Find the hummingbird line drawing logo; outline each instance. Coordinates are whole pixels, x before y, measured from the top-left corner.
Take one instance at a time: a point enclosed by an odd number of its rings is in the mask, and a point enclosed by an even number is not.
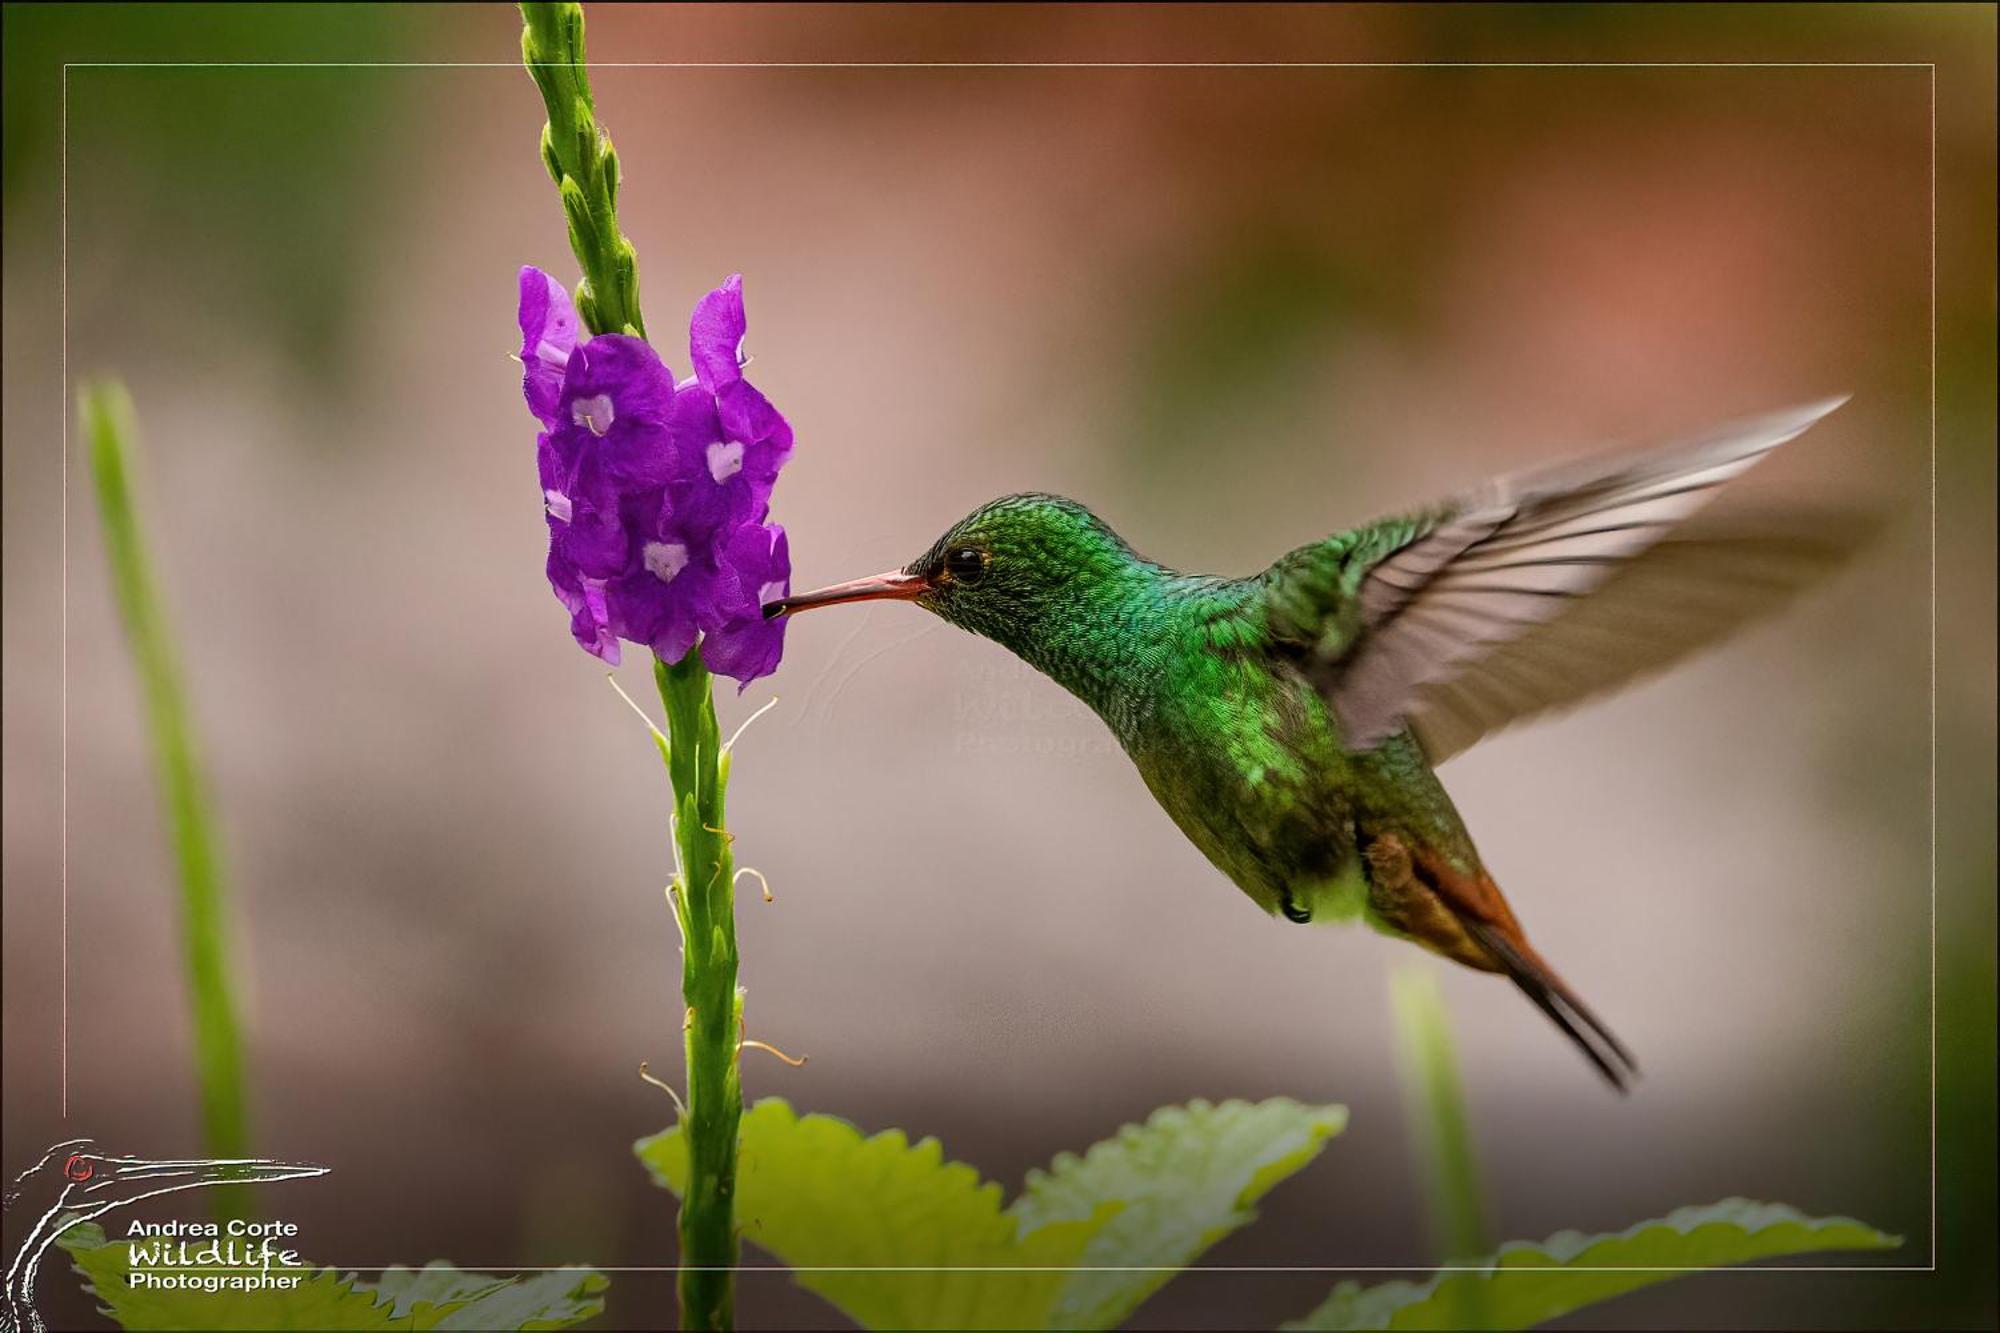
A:
[[[318,1164],[261,1159],[152,1159],[108,1153],[88,1137],[59,1141],[14,1181],[3,1200],[9,1229],[22,1224],[27,1229],[10,1254],[5,1283],[4,1308],[0,1308],[0,1333],[45,1333],[46,1326],[34,1307],[35,1283],[44,1254],[57,1237],[80,1223],[91,1222],[141,1201],[209,1186],[250,1184],[325,1175],[330,1168]]]

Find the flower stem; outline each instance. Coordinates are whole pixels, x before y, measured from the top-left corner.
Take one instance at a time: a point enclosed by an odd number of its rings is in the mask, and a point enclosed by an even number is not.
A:
[[[1425,966],[1400,969],[1391,976],[1392,1003],[1408,1118],[1429,1190],[1432,1220],[1442,1262],[1474,1260],[1491,1251],[1478,1170],[1448,1022],[1435,973]]]
[[[733,1327],[732,1268],[739,1254],[733,1217],[741,1095],[738,1060],[742,1023],[730,840],[724,825],[729,759],[721,750],[709,673],[693,649],[676,664],[656,659],[655,674],[668,721],[667,759],[676,801],[675,835],[681,872],[672,895],[683,938],[682,991],[688,1011],[685,1020],[690,1177],[679,1218],[681,1265],[678,1287],[684,1329],[718,1330]]]
[[[733,1274],[739,1251],[733,1213],[742,1100],[738,1064],[742,1017],[734,911],[733,859],[724,822],[728,759],[722,750],[709,673],[693,648],[675,664],[656,659],[655,674],[669,724],[661,748],[676,802],[673,833],[679,870],[669,894],[681,932],[690,1178],[679,1216],[681,1323],[689,1330],[727,1330],[733,1326]],[[597,123],[585,60],[584,20],[580,4],[524,2],[523,59],[549,111],[541,142],[543,160],[561,193],[572,249],[585,275],[575,298],[580,319],[592,333],[621,332],[644,338],[635,250],[619,229],[615,209],[620,167],[609,138]]]
[[[205,1148],[211,1158],[245,1157],[249,1149],[248,1114],[238,1004],[232,988],[225,883],[217,836],[173,640],[134,500],[131,461],[135,431],[132,405],[122,383],[96,382],[81,387],[78,416],[88,449],[114,592],[141,686],[162,802],[174,849],[180,882],[183,956],[191,1002]],[[250,1201],[247,1185],[218,1187],[213,1193],[216,1214],[224,1219],[246,1215]]]

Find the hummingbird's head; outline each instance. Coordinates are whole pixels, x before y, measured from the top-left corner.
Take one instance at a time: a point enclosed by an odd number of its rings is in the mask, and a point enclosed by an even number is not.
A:
[[[12,1216],[21,1204],[26,1215],[53,1216],[57,1210],[73,1212],[85,1220],[147,1198],[199,1188],[285,1180],[326,1174],[328,1168],[318,1164],[261,1159],[151,1159],[108,1152],[90,1138],[76,1138],[56,1144],[16,1179],[4,1196],[5,1211]]]
[[[925,552],[905,568],[785,598],[764,607],[766,618],[839,603],[881,599],[911,600],[959,627],[985,636],[1026,655],[1053,615],[1086,613],[1092,595],[1143,563],[1118,535],[1080,503],[1055,495],[1028,493],[1005,496],[984,504],[956,523]]]

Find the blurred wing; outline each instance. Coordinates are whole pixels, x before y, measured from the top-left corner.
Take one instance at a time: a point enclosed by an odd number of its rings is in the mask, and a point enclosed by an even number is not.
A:
[[[1348,610],[1310,644],[1309,669],[1332,706],[1348,746],[1367,749],[1410,725],[1435,763],[1501,726],[1596,694],[1711,642],[1777,602],[1834,558],[1821,541],[1765,540],[1744,532],[1669,539],[1723,485],[1840,404],[1835,400],[1733,424],[1700,438],[1642,453],[1588,461],[1504,480],[1425,521],[1389,523],[1371,531],[1396,538],[1383,554],[1364,532],[1354,549],[1364,566],[1348,577],[1322,581],[1344,593]],[[1297,590],[1279,599],[1297,622]]]
[[[1439,764],[1503,727],[1580,704],[1697,654],[1785,604],[1794,594],[1842,564],[1872,531],[1872,520],[1860,514],[1798,513],[1761,517],[1700,515],[1615,569],[1596,589],[1555,616],[1460,663],[1457,671],[1417,688],[1405,716],[1431,764]]]

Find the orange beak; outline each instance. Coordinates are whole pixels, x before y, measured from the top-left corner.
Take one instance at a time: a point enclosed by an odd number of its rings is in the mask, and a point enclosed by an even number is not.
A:
[[[882,599],[913,600],[929,588],[929,582],[922,576],[899,570],[840,583],[766,604],[761,609],[766,620],[798,611],[845,603]]]

